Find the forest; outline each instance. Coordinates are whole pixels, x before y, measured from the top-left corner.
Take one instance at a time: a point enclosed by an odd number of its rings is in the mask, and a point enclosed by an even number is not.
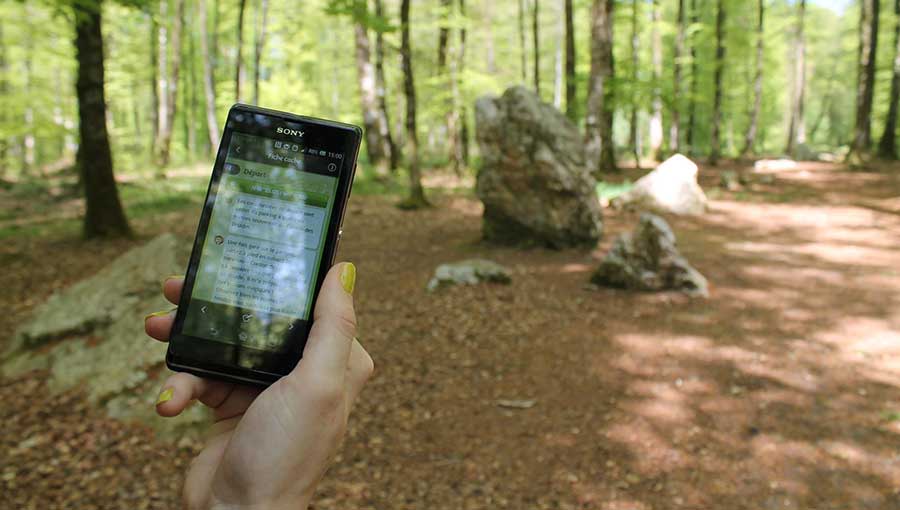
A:
[[[364,133],[351,195],[344,216],[336,262],[352,261],[357,338],[376,366],[350,415],[344,438],[309,508],[636,510],[900,509],[900,150],[900,0],[8,0],[0,3],[0,295],[0,508],[178,508],[193,459],[207,452],[218,411],[186,399],[179,417],[162,418],[169,376],[166,339],[149,325],[172,320],[219,145],[229,108],[240,103],[359,125]]]

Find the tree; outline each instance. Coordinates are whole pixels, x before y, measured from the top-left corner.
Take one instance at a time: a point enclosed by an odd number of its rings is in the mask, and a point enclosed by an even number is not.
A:
[[[243,65],[243,28],[246,5],[246,0],[239,0],[238,7],[237,34],[236,45],[235,80],[235,101],[240,102],[242,98],[241,93],[241,84],[244,72]]]
[[[681,86],[682,77],[681,66],[683,57],[685,34],[685,23],[684,0],[677,0],[677,31],[675,41],[673,64],[673,94],[672,99],[670,131],[669,130],[670,140],[669,144],[671,152],[680,152],[680,108],[682,91]]]
[[[714,94],[712,120],[711,145],[709,160],[710,165],[716,165],[720,156],[720,136],[722,116],[722,90],[725,58],[726,51],[725,48],[725,26],[726,14],[724,0],[717,0],[716,33],[716,52],[714,78]]]
[[[261,59],[264,47],[267,29],[267,20],[269,0],[261,0],[260,9],[260,23],[256,31],[256,35],[254,43],[254,60],[253,83],[253,105],[259,105],[259,86],[261,67]]]
[[[6,97],[9,92],[9,83],[7,57],[6,45],[3,35],[3,19],[0,17],[0,97]],[[0,138],[0,179],[3,179],[8,172],[7,162],[8,144],[6,138]],[[4,126],[7,123],[8,115],[4,108],[0,112],[0,126]]]
[[[650,149],[652,157],[656,160],[660,159],[663,140],[662,109],[662,101],[660,87],[662,72],[662,46],[660,30],[660,13],[659,0],[652,0],[651,18],[652,32],[651,36],[652,46],[652,111],[650,119]]]
[[[371,58],[371,50],[366,23],[367,13],[367,6],[365,0],[355,0],[353,16],[354,20],[355,48],[356,65],[360,91],[363,123],[366,140],[366,148],[369,159],[375,168],[376,176],[383,178],[388,175],[390,167],[390,144],[384,135],[383,126],[387,122],[382,117],[379,105],[376,74]]]
[[[898,102],[900,102],[900,0],[894,0],[894,7],[895,21],[894,36],[895,54],[893,62],[892,78],[890,92],[889,107],[884,130],[878,146],[878,156],[885,159],[898,159],[898,154],[896,144],[896,131],[898,119]]]
[[[157,133],[157,148],[156,159],[157,165],[162,167],[169,164],[172,133],[175,115],[179,75],[181,62],[181,39],[183,30],[185,6],[185,0],[176,0],[176,13],[172,21],[171,44],[171,69],[168,68],[166,57],[167,52],[165,30],[162,24],[160,30],[160,62],[159,66],[160,80],[160,106],[159,121]],[[160,1],[161,14],[165,13],[166,0]]]
[[[151,117],[152,125],[151,134],[150,153],[151,157],[155,157],[157,144],[157,137],[159,122],[160,103],[158,77],[157,72],[159,47],[158,42],[160,27],[156,19],[151,12],[147,9],[147,17],[149,21],[150,33],[150,61],[149,61],[151,92]]]
[[[879,12],[879,0],[860,0],[860,14],[858,60],[858,79],[856,99],[856,119],[853,139],[847,159],[850,164],[860,164],[867,156],[871,143],[871,114],[874,90],[875,67],[877,51]]]
[[[208,138],[211,151],[215,151],[219,140],[219,134],[216,111],[215,84],[213,69],[213,61],[210,50],[210,44],[208,30],[206,0],[198,0],[201,47],[201,56],[203,63],[203,80],[207,129]]]
[[[390,168],[393,172],[398,166],[401,158],[400,149],[391,132],[386,97],[386,86],[384,68],[384,40],[383,33],[385,29],[381,27],[376,32],[375,61],[376,83],[376,93],[378,100],[378,108],[379,112],[378,125],[379,132],[388,143]],[[375,14],[381,24],[387,26],[383,10],[382,0],[374,0],[374,6]]]
[[[695,130],[696,108],[699,84],[699,73],[697,55],[698,37],[695,31],[690,40],[691,74],[691,84],[689,97],[688,116],[688,123],[686,135],[686,141],[689,152],[694,152],[694,138]],[[697,5],[697,0],[691,0],[690,6],[691,16],[691,25],[696,28],[699,22],[699,11]]]
[[[804,145],[806,140],[804,117],[804,94],[806,83],[806,64],[805,59],[806,55],[804,35],[804,22],[806,7],[806,0],[798,0],[797,24],[795,31],[792,91],[789,129],[785,152],[793,156],[796,155],[798,145]]]
[[[638,94],[639,86],[639,79],[638,75],[640,48],[640,36],[638,18],[639,8],[641,0],[632,0],[631,27],[631,99],[631,107],[629,129],[629,144],[632,150],[636,167],[640,169],[641,163],[641,147],[638,122],[639,106]]]
[[[566,40],[565,59],[565,78],[566,112],[567,117],[574,122],[578,117],[576,91],[576,56],[572,0],[564,0],[565,36]]]
[[[563,50],[565,35],[564,16],[560,15],[558,19],[556,29],[554,60],[553,104],[556,109],[561,110],[562,106],[563,90]]]
[[[539,0],[535,0],[534,3],[532,15],[532,30],[533,52],[533,80],[536,94],[540,97],[540,65],[539,36]]]
[[[521,78],[524,83],[527,79],[527,55],[525,29],[525,0],[519,0],[518,5],[518,31],[521,62]]]
[[[447,20],[449,12],[452,8],[451,0],[441,0],[439,36],[438,47],[438,58],[437,63],[438,73],[441,74],[445,71],[447,59],[447,51],[449,36],[449,28],[447,24]]]
[[[401,208],[414,209],[428,206],[421,180],[416,118],[416,98],[412,62],[412,52],[410,40],[410,21],[409,17],[410,7],[410,0],[402,0],[400,9],[401,29],[401,59],[404,84],[404,93],[406,100],[406,151],[408,155],[409,185],[409,197],[400,204]]]
[[[741,156],[744,157],[753,152],[758,128],[759,118],[762,106],[763,75],[764,69],[764,30],[765,0],[758,0],[758,16],[755,66],[754,89],[754,98],[750,116],[750,121],[746,132],[744,146],[741,152]]]
[[[469,137],[468,118],[466,108],[461,100],[460,111],[460,130],[459,159],[463,165],[469,165]],[[460,15],[464,18],[464,24],[460,27],[459,42],[460,46],[459,51],[459,71],[461,76],[464,76],[465,67],[466,43],[467,39],[466,16],[466,11],[465,0],[459,0]]]
[[[614,75],[613,43],[613,12],[614,0],[593,0],[591,14],[591,63],[588,92],[586,126],[586,154],[589,167],[595,173],[617,171],[613,142],[613,104],[614,96],[612,80]]]
[[[106,123],[106,104],[104,88],[104,56],[102,30],[101,2],[73,2],[77,67],[76,93],[78,102],[80,143],[76,155],[76,165],[79,171],[85,194],[86,210],[83,227],[85,236],[89,238],[130,236],[131,232],[119,198],[113,171],[113,165]]]

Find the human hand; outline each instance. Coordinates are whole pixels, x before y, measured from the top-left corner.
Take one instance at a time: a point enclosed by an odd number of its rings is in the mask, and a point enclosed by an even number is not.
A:
[[[184,486],[185,502],[190,509],[306,509],[314,491],[340,444],[353,403],[374,369],[371,358],[355,337],[356,324],[352,295],[357,271],[351,262],[333,266],[325,278],[315,306],[313,325],[301,360],[292,372],[264,390],[180,373],[173,374],[165,383],[156,406],[159,415],[169,417],[178,415],[195,399],[212,409],[215,421],[205,447],[191,464]],[[153,338],[167,342],[175,313],[151,314],[145,320],[145,331]],[[170,302],[178,304],[184,280],[172,277],[164,283],[164,295]]]

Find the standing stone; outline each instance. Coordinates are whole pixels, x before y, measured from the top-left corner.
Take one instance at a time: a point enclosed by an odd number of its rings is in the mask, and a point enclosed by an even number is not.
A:
[[[477,179],[476,192],[484,205],[483,234],[486,240],[503,244],[538,244],[558,248],[578,246],[593,247],[602,234],[602,212],[596,192],[596,182],[586,167],[583,139],[575,125],[552,106],[542,102],[536,94],[520,85],[509,89],[500,97],[482,97],[476,103],[477,137],[483,160]]]
[[[660,212],[682,215],[700,215],[707,211],[707,197],[697,182],[698,168],[694,162],[680,154],[676,154],[662,163],[654,170],[637,181],[632,189],[612,201],[614,206],[638,209],[648,209]]]
[[[622,234],[616,239],[612,248],[605,257],[591,279],[592,283],[603,286],[645,291],[678,290],[694,296],[708,297],[708,286],[706,278],[692,267],[676,248],[676,238],[670,227],[661,217],[644,212],[634,232]]]

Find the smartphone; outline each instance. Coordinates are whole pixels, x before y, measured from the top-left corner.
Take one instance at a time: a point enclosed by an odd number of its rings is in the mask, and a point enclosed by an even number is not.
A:
[[[165,360],[169,369],[241,383],[267,386],[290,372],[300,360],[312,322],[312,310],[324,278],[333,261],[342,232],[341,227],[354,176],[362,130],[356,126],[239,104],[229,110],[201,215]]]

